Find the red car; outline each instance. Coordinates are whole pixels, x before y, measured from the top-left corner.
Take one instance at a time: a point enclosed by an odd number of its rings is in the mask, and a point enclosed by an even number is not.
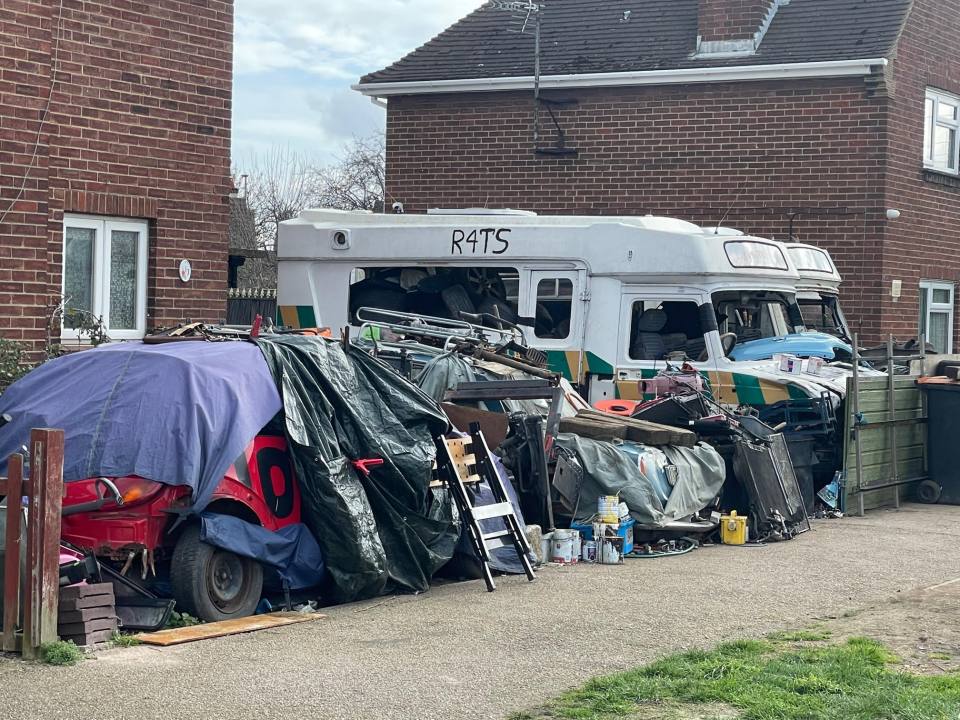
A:
[[[190,489],[184,486],[170,486],[133,476],[110,479],[110,483],[94,478],[66,484],[64,510],[89,503],[91,509],[63,516],[62,538],[121,569],[124,574],[138,573],[142,579],[158,583],[168,579],[179,608],[209,622],[253,614],[261,598],[264,572],[258,562],[200,541],[201,529],[199,518],[185,514],[190,505]],[[205,511],[237,517],[272,531],[301,521],[301,497],[284,437],[260,433],[227,471]]]

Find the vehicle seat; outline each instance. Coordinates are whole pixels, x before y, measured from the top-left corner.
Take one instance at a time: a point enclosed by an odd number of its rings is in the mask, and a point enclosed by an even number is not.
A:
[[[666,354],[679,350],[685,350],[688,340],[687,334],[678,332],[676,333],[667,333],[660,335],[663,339]]]
[[[665,355],[666,349],[663,336],[659,334],[667,322],[667,315],[662,309],[652,308],[644,311],[636,323],[636,334],[631,350],[631,355],[634,359],[647,360],[653,360],[660,359]]]

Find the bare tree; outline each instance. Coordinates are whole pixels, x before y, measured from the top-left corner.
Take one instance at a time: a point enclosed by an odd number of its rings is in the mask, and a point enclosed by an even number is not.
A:
[[[317,198],[322,206],[346,210],[367,210],[380,213],[384,210],[385,187],[385,141],[383,133],[377,133],[368,137],[356,137],[345,146],[342,152],[333,164],[317,169]]]
[[[245,165],[239,172],[246,177],[240,188],[254,216],[254,229],[259,249],[275,250],[279,223],[295,217],[308,206],[315,203],[317,195],[316,173],[308,159],[290,147],[275,147],[263,155],[251,155]]]
[[[249,257],[238,270],[241,287],[274,287],[276,282],[276,242],[280,222],[293,218],[308,207],[326,207],[347,210],[383,211],[385,188],[385,145],[383,133],[377,133],[368,137],[356,138],[347,143],[332,163],[325,165],[315,164],[311,159],[289,147],[275,147],[263,154],[251,154],[233,170],[241,195],[232,210],[231,240],[235,247],[266,252],[266,257],[258,258]]]

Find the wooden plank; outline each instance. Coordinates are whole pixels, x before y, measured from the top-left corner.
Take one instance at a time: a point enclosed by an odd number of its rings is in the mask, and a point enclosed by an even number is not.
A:
[[[27,542],[29,587],[24,590],[24,607],[23,656],[27,659],[37,659],[41,645],[57,640],[57,620],[59,593],[59,548],[62,499],[63,448],[64,440],[63,430],[33,429],[30,440],[30,483]]]
[[[603,440],[626,439],[627,426],[594,421],[584,418],[577,417],[575,418],[562,418],[559,425],[560,433],[573,433],[587,438]]]
[[[503,442],[508,432],[508,416],[504,413],[496,413],[469,407],[461,406],[443,402],[442,407],[453,425],[462,432],[467,432],[472,422],[479,422],[483,433],[491,448],[497,448]]]
[[[659,444],[693,447],[697,441],[696,433],[685,429],[651,422],[634,418],[629,418],[593,410],[582,410],[576,414],[578,418],[583,418],[616,424],[621,424],[636,431],[627,435],[629,439],[647,443],[652,445]]]
[[[167,629],[152,633],[143,633],[135,636],[142,642],[151,645],[168,646],[266,629],[326,618],[326,614],[310,613],[279,612],[198,625],[188,627]]]
[[[21,502],[21,493],[7,494],[6,525],[4,544],[5,549],[4,578],[4,611],[2,621],[2,649],[7,652],[15,652],[18,648],[16,632],[19,621],[21,602],[20,594],[21,590],[20,562],[21,548],[20,540],[22,515]],[[15,488],[22,487],[23,458],[18,452],[8,458],[8,485]]]

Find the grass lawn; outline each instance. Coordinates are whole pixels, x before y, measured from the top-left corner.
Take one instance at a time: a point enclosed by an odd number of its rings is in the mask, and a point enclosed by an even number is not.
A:
[[[803,631],[792,633],[776,633],[763,640],[743,640],[722,645],[711,651],[694,651],[671,656],[647,666],[590,681],[580,689],[566,693],[537,711],[513,715],[514,720],[565,718],[587,720],[630,718],[637,720],[709,720],[737,718],[744,720],[951,720],[960,719],[960,674],[916,675],[898,671],[892,664],[897,660],[878,642],[865,638],[853,638],[837,644],[821,642],[829,638],[829,632]]]

